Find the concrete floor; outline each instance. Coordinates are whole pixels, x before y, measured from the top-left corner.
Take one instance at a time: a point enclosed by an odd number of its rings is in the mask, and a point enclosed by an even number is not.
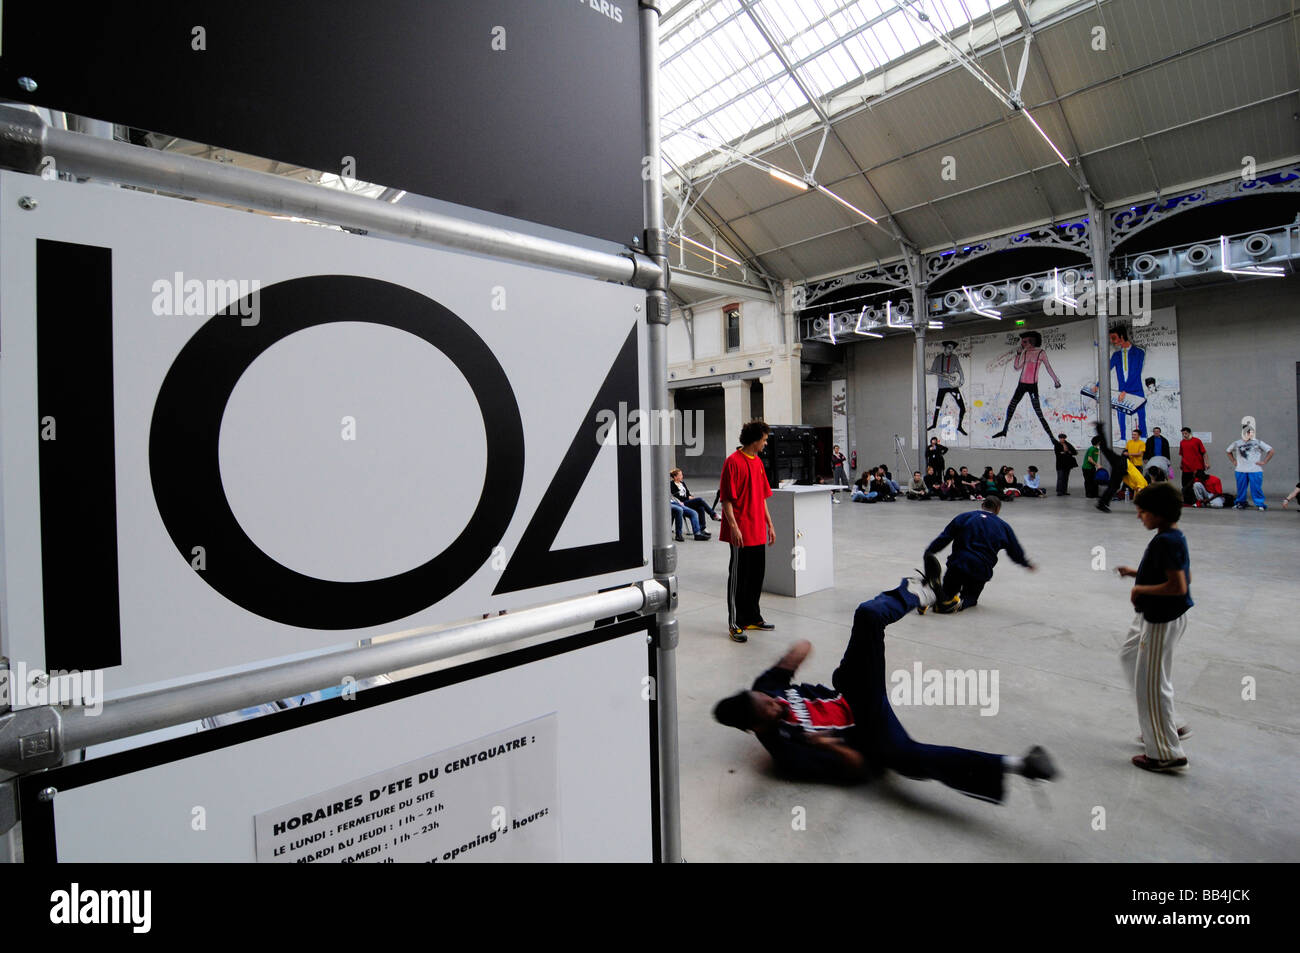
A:
[[[977,707],[895,706],[903,726],[918,740],[1020,755],[1033,744],[1044,744],[1063,773],[1056,783],[1034,785],[1009,776],[1002,806],[977,801],[933,781],[914,781],[894,775],[857,787],[791,782],[773,776],[769,755],[753,737],[719,725],[710,716],[715,701],[748,685],[794,641],[806,637],[815,647],[798,680],[827,683],[846,643],[854,607],[918,567],[923,548],[955,513],[976,504],[929,502],[834,506],[836,587],[796,599],[763,594],[763,613],[778,628],[736,645],[726,635],[726,550],[718,541],[678,543],[680,590],[679,690],[684,852],[689,861],[1300,861],[1300,713],[1295,686],[1300,664],[1300,613],[1294,576],[1300,515],[1275,507],[1266,512],[1186,509],[1181,525],[1191,549],[1193,607],[1173,671],[1178,717],[1195,732],[1185,744],[1190,767],[1180,775],[1149,774],[1129,764],[1139,748],[1135,698],[1118,664],[1118,650],[1132,616],[1127,580],[1092,568],[1094,546],[1104,546],[1108,566],[1137,565],[1150,534],[1138,523],[1131,503],[1113,503],[1111,515],[1099,514],[1076,488],[1074,496],[1010,502],[1002,509],[1039,571],[1032,575],[1003,557],[976,610],[949,616],[910,614],[887,630],[887,669],[987,669],[999,672],[999,711],[983,717]],[[1244,677],[1254,678],[1256,699],[1242,700]]]

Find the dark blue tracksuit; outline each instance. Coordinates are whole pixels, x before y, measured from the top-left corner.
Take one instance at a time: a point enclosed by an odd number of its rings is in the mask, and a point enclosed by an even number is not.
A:
[[[1003,760],[1000,755],[961,748],[923,744],[912,740],[895,716],[888,694],[884,646],[885,628],[919,605],[917,597],[901,586],[860,604],[855,613],[851,637],[843,657],[832,678],[834,690],[818,685],[791,685],[791,671],[777,667],[764,672],[752,686],[757,691],[796,702],[801,698],[834,701],[841,695],[852,711],[852,724],[831,731],[863,754],[872,768],[888,768],[913,779],[934,779],[971,796],[995,802],[1003,800]],[[809,745],[804,739],[805,727],[782,723],[758,736],[781,770],[800,777],[828,780],[847,780],[837,759],[826,749]]]
[[[947,601],[960,592],[964,609],[975,605],[984,586],[992,577],[999,551],[1004,549],[1013,561],[1023,566],[1029,565],[1022,548],[1010,526],[993,513],[980,509],[963,513],[954,518],[926,549],[926,554],[938,553],[951,542],[953,549],[947,561],[948,570],[943,581],[943,599]]]

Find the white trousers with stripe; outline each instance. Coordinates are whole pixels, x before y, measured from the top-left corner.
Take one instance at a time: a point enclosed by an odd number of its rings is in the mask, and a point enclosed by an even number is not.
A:
[[[1186,628],[1186,613],[1165,624],[1149,622],[1139,613],[1135,617],[1120,652],[1121,662],[1130,684],[1135,688],[1138,714],[1147,757],[1154,760],[1166,761],[1185,757],[1177,732],[1177,722],[1174,707],[1172,676],[1173,653]]]

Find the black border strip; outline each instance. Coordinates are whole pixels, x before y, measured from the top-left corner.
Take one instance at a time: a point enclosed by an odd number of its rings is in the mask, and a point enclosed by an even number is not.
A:
[[[24,858],[28,864],[58,863],[53,801],[42,801],[37,794],[47,786],[65,791],[313,724],[582,649],[643,630],[650,634],[649,674],[657,680],[654,644],[658,632],[652,615],[601,626],[593,630],[486,659],[357,692],[353,699],[333,698],[235,724],[21,777],[18,782]],[[658,760],[657,699],[648,702],[650,723],[652,800],[651,823],[654,862],[660,861],[660,805]]]

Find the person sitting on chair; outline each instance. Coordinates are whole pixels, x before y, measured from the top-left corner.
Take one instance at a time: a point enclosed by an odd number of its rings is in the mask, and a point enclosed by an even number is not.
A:
[[[683,471],[678,467],[670,471],[670,491],[675,500],[684,506],[695,511],[703,525],[707,517],[719,522],[722,518],[702,499],[690,493],[689,488],[684,481]]]

